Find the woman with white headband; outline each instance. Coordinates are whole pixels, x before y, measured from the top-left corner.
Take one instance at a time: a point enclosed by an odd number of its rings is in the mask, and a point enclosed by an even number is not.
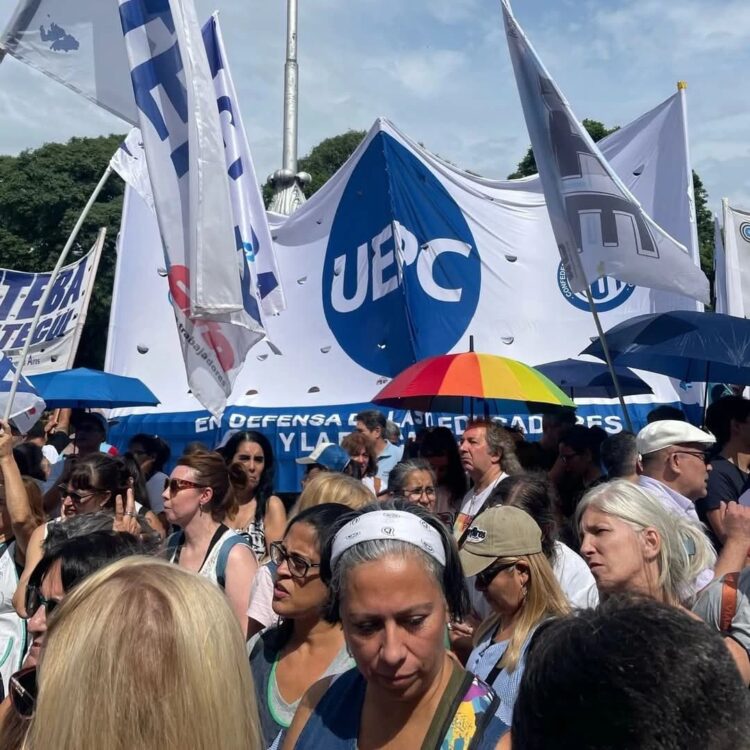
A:
[[[415,504],[395,501],[368,506],[344,517],[322,553],[321,575],[331,588],[327,615],[332,622],[342,622],[345,639],[357,666],[339,677],[320,680],[304,696],[284,741],[283,750],[366,750],[388,746],[394,750],[470,748],[480,750],[496,748],[507,727],[494,716],[498,701],[492,689],[463,669],[445,648],[446,625],[465,616],[468,600],[455,541],[440,521]]]

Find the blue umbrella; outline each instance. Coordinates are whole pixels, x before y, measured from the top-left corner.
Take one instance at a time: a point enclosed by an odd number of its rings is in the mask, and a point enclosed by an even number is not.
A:
[[[674,311],[666,313],[641,315],[619,324],[606,332],[606,339],[613,361],[617,364],[667,375],[685,382],[719,382],[746,385],[750,385],[750,320],[717,313],[689,311]],[[581,353],[605,359],[601,343],[598,338]]]
[[[44,399],[48,408],[113,408],[129,406],[154,406],[160,403],[151,391],[138,379],[85,368],[74,369],[31,376],[29,379]]]
[[[578,360],[573,358],[537,365],[536,369],[540,371],[572,398],[617,398],[612,376],[607,366],[603,363]],[[620,366],[614,367],[623,397],[653,393],[651,387],[630,369]]]

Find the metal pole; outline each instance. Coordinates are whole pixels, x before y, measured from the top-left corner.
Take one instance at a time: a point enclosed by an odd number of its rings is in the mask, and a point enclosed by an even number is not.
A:
[[[285,76],[283,140],[283,156],[282,160],[283,168],[290,170],[294,175],[297,171],[297,139],[298,117],[297,111],[298,93],[297,33],[297,0],[287,0],[287,30]]]
[[[629,413],[621,391],[619,382],[616,374],[614,368],[604,332],[588,285],[587,284],[585,292],[595,323],[608,367],[612,376],[614,387],[624,415],[627,429],[633,433],[633,428]]]
[[[80,230],[86,217],[112,172],[112,168],[109,164],[92,193],[77,221],[65,245],[51,274],[49,282],[40,299],[31,327],[20,356],[11,387],[4,417],[5,421],[9,420],[14,400],[24,365],[26,361],[37,326],[55,281]]]

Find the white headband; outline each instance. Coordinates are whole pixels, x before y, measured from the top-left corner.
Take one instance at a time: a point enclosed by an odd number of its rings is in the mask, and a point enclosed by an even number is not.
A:
[[[447,564],[441,536],[432,526],[414,514],[403,511],[382,510],[364,513],[343,526],[334,537],[331,556],[331,568],[335,565],[338,558],[348,549],[361,542],[386,539],[398,540],[409,543],[421,549],[443,566]]]

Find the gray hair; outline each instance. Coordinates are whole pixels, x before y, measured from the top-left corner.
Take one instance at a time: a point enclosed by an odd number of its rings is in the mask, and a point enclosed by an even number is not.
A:
[[[70,539],[103,531],[112,531],[115,518],[114,513],[107,511],[99,511],[92,513],[83,513],[59,522],[50,522],[48,526],[48,534],[44,544],[45,554],[53,553]],[[142,554],[152,554],[157,551],[161,543],[160,537],[148,524],[144,516],[137,516],[136,519],[141,528],[141,540],[145,546]]]
[[[391,442],[398,441],[400,440],[401,434],[399,426],[394,422],[388,419],[386,422],[385,434],[384,435],[385,439]]]
[[[341,621],[340,607],[348,576],[352,569],[363,563],[373,562],[391,556],[402,558],[411,557],[419,560],[441,590],[452,618],[460,620],[469,612],[469,600],[456,543],[450,531],[434,516],[419,506],[402,500],[371,504],[341,519],[339,529],[358,516],[374,511],[395,510],[411,513],[432,527],[441,537],[446,562],[445,567],[420,548],[408,542],[388,538],[364,541],[355,544],[344,551],[331,568],[331,554],[336,532],[332,533],[324,548],[321,563],[321,577],[328,587],[330,596],[323,612],[327,621],[336,623]]]
[[[430,464],[426,459],[414,458],[399,463],[394,466],[389,475],[387,488],[393,497],[402,497],[409,476],[412,472],[419,471],[423,471],[428,472],[434,485],[436,481],[434,472]]]
[[[674,604],[683,603],[693,596],[693,583],[701,571],[713,567],[716,561],[716,555],[707,536],[701,527],[684,516],[668,511],[657,498],[633,483],[625,480],[615,480],[596,487],[588,492],[579,503],[575,517],[576,527],[580,529],[583,514],[590,506],[627,522],[636,531],[652,527],[659,535],[661,543],[658,558],[659,577],[657,584],[664,593],[668,602]]]

